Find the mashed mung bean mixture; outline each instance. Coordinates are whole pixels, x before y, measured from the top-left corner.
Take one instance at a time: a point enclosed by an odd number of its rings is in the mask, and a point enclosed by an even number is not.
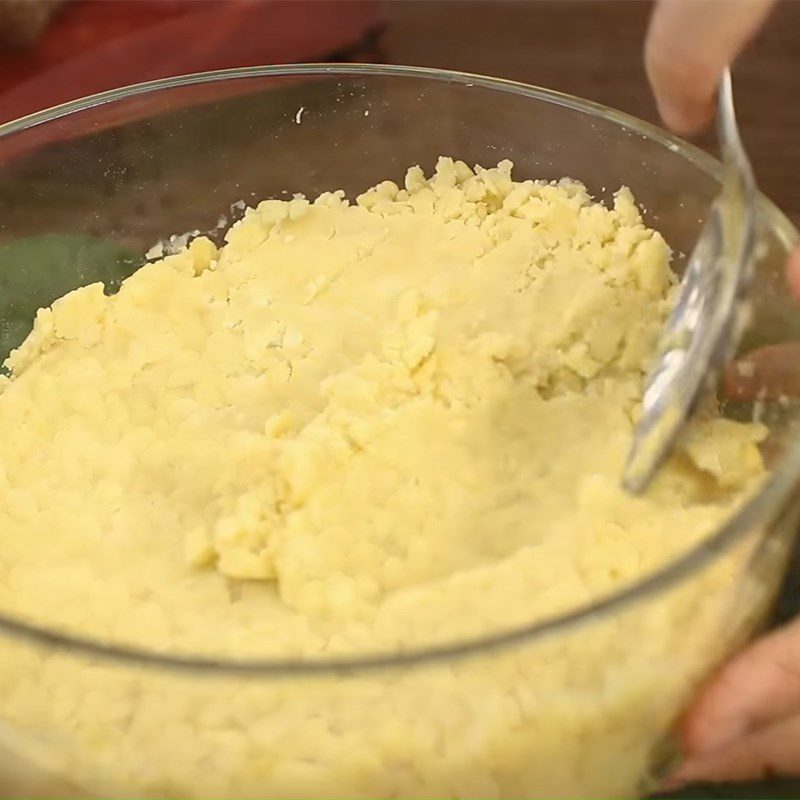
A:
[[[312,657],[393,651],[495,632],[589,604],[683,554],[722,523],[762,479],[761,426],[730,421],[708,408],[647,496],[631,498],[618,486],[647,368],[676,287],[666,241],[644,225],[630,192],[621,188],[609,209],[575,182],[514,182],[509,161],[486,170],[442,157],[430,179],[414,166],[401,187],[384,181],[350,203],[341,192],[262,202],[231,228],[221,249],[205,238],[138,270],[111,296],[100,283],[77,289],[38,313],[32,333],[9,357],[0,395],[0,611],[66,631],[161,651],[233,657]],[[648,754],[639,742],[644,725],[659,728],[689,678],[665,660],[676,639],[673,622],[693,615],[700,585],[665,608],[553,642],[448,664],[309,679],[194,679],[10,646],[0,659],[0,722],[59,742],[52,769],[93,790],[139,796],[496,796],[628,791]],[[635,656],[643,660],[625,674],[624,661]]]

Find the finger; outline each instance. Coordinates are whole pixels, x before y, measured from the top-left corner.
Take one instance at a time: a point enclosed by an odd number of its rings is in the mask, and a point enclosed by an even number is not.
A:
[[[645,45],[645,65],[658,105],[660,114],[666,125],[678,133],[686,135],[698,132],[713,118],[715,91],[723,71],[735,58],[762,25],[775,0],[658,0],[651,19]]]
[[[673,775],[668,784],[674,788],[683,784],[701,782],[730,782],[762,779],[776,774],[788,777],[800,775],[800,715],[772,725],[707,756],[688,761]]]
[[[777,399],[782,396],[791,397],[800,397],[800,342],[791,342],[766,347],[756,350],[727,367],[723,379],[723,389],[727,397],[736,400]],[[800,283],[800,264],[798,264],[798,283]]]
[[[686,716],[682,728],[684,750],[689,758],[701,758],[720,750],[766,726],[794,715],[800,716],[800,618],[789,625],[761,639],[732,660],[706,685]],[[795,757],[800,759],[800,737],[795,745]]]
[[[797,247],[790,256],[787,265],[787,280],[791,291],[795,299],[800,302],[800,247]]]
[[[776,399],[783,395],[789,397],[800,397],[800,343],[786,343],[766,347],[752,352],[745,357],[728,366],[723,377],[724,392],[729,398],[739,400]],[[800,303],[800,246],[789,255],[786,270],[786,279],[791,292],[795,299]]]

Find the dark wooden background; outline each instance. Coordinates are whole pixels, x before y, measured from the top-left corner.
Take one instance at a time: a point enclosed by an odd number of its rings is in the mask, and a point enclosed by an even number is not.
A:
[[[656,122],[656,111],[642,67],[642,46],[652,3],[642,0],[388,0],[384,6],[388,23],[384,38],[384,58],[395,63],[441,67],[511,78],[584,97]],[[757,41],[742,56],[735,71],[735,96],[743,137],[753,160],[762,190],[800,225],[800,1],[783,0]],[[713,138],[703,143],[713,148]]]

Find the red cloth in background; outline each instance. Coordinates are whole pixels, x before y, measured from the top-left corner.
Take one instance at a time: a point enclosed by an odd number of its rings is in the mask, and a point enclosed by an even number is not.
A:
[[[356,45],[381,22],[377,0],[73,0],[61,10],[34,49],[20,54],[0,54],[0,123],[67,101],[105,90],[152,79],[214,69],[322,59]]]

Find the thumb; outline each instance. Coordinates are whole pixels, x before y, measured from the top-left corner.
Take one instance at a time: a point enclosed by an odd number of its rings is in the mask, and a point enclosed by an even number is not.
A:
[[[670,780],[668,786],[677,787],[688,783],[745,781],[762,779],[775,774],[790,776],[800,775],[800,715],[772,724],[736,741],[729,746],[683,764]]]
[[[699,132],[713,117],[716,88],[723,71],[730,64],[763,24],[775,0],[658,0],[652,16],[645,44],[645,65],[662,118],[666,125],[678,133],[686,135]]]
[[[689,759],[703,757],[720,750],[752,733],[800,712],[800,618],[789,625],[758,641],[732,660],[707,684],[688,713],[683,726],[684,748]]]

